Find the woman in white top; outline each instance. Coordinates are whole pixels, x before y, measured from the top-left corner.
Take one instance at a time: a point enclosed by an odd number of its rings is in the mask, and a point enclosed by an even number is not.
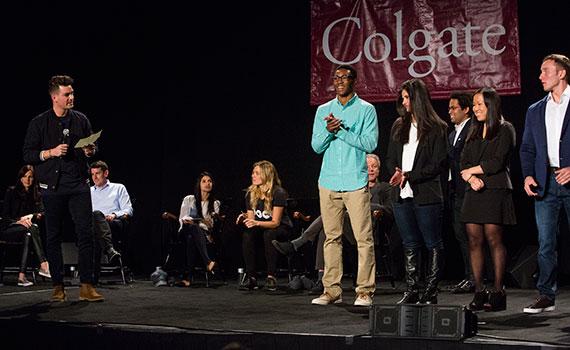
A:
[[[441,274],[443,259],[442,223],[443,209],[443,198],[440,177],[446,171],[447,149],[446,122],[441,119],[432,107],[428,90],[422,80],[410,79],[402,84],[398,101],[398,110],[400,117],[394,122],[388,152],[387,167],[393,174],[390,180],[390,184],[397,187],[398,197],[393,203],[394,218],[401,235],[404,249],[407,289],[399,303],[437,303],[437,287]],[[418,262],[419,252],[425,247],[428,251],[428,269],[426,273],[426,287],[423,295],[419,296],[419,267],[423,265]]]
[[[212,175],[207,172],[202,172],[199,176],[196,185],[194,194],[186,196],[182,201],[179,218],[180,226],[179,230],[181,237],[186,240],[186,246],[187,264],[183,279],[179,283],[180,286],[189,287],[191,273],[196,257],[196,250],[200,256],[204,265],[208,272],[212,272],[217,263],[209,257],[207,246],[207,242],[213,242],[212,233],[214,226],[214,221],[219,214],[220,208],[220,201],[215,198],[214,191],[214,181]]]

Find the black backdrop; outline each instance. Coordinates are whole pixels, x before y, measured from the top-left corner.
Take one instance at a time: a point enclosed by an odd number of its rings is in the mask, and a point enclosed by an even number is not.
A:
[[[182,197],[191,192],[199,172],[206,169],[214,173],[219,194],[236,208],[241,204],[242,189],[250,183],[251,163],[266,158],[276,165],[286,188],[295,198],[316,198],[320,159],[309,146],[315,106],[309,106],[309,2],[211,2],[189,2],[185,5],[163,2],[146,5],[139,3],[99,2],[75,8],[73,4],[41,3],[3,6],[0,17],[4,82],[1,87],[4,103],[0,142],[3,158],[0,176],[0,191],[14,182],[15,173],[22,164],[21,148],[28,120],[51,106],[46,90],[48,78],[55,74],[69,74],[75,78],[76,108],[90,116],[95,132],[103,128],[99,157],[110,164],[112,181],[124,183],[136,201],[136,254],[138,267],[145,272],[160,261],[158,217],[163,210],[177,211]],[[503,97],[504,115],[515,125],[520,141],[526,107],[544,95],[537,77],[542,57],[554,51],[570,55],[570,43],[564,35],[566,17],[562,2],[519,1],[522,95]],[[519,160],[515,154],[512,171],[519,224],[508,232],[509,251],[515,251],[524,245],[536,243],[532,204],[522,193]],[[395,103],[376,104],[380,126],[380,140],[377,152],[382,158],[386,153],[389,129],[395,117]],[[434,101],[436,110],[447,119],[447,101]]]

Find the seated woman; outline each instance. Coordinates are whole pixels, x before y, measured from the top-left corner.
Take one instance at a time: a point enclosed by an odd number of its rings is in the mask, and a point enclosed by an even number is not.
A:
[[[180,226],[179,231],[181,235],[186,241],[187,264],[183,279],[177,285],[189,288],[191,281],[191,273],[196,257],[196,251],[198,252],[207,271],[212,273],[216,263],[210,258],[207,248],[207,241],[214,242],[211,233],[214,226],[214,219],[219,215],[220,209],[220,201],[215,198],[214,191],[214,181],[212,175],[207,172],[202,172],[199,176],[195,188],[194,195],[189,195],[184,198],[182,202],[179,217]],[[200,210],[198,210],[198,203],[200,203]]]
[[[43,207],[39,193],[37,184],[34,178],[34,168],[30,165],[25,165],[18,172],[16,185],[8,188],[6,192],[3,204],[2,219],[10,225],[2,228],[2,237],[7,240],[12,241],[23,241],[27,232],[31,233],[31,240],[34,251],[40,263],[40,267],[39,274],[44,277],[51,278],[48,262],[45,256],[41,240],[39,227],[36,223],[43,215]],[[34,284],[26,279],[25,273],[28,249],[25,247],[25,258],[23,255],[18,280],[18,285],[26,287]]]
[[[251,176],[252,182],[247,191],[245,202],[247,212],[238,216],[236,223],[242,224],[247,228],[243,235],[242,246],[246,269],[247,277],[240,286],[240,290],[251,290],[257,288],[256,273],[256,259],[255,240],[259,237],[263,237],[267,267],[267,277],[265,289],[272,291],[277,290],[277,283],[275,275],[278,256],[278,252],[272,244],[272,240],[284,240],[290,235],[293,224],[286,211],[288,194],[281,186],[281,182],[274,166],[271,162],[263,160],[254,164]]]

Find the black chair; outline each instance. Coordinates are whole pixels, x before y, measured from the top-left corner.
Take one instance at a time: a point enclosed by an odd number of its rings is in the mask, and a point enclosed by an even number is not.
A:
[[[123,263],[123,257],[125,257],[128,252],[127,244],[129,233],[130,222],[131,218],[127,215],[116,219],[109,223],[110,228],[113,241],[113,245],[122,254],[111,261],[109,261],[108,256],[102,252],[102,249],[99,249],[99,241],[94,242],[94,269],[96,278],[98,281],[100,275],[106,273],[112,273],[118,270],[121,276],[121,282],[125,285],[133,280],[129,267]]]
[[[18,260],[19,262],[23,253],[28,254],[31,239],[31,235],[28,231],[23,241],[11,241],[5,240],[0,238],[0,286],[3,285],[4,275],[5,272],[11,272],[19,273],[19,266],[7,266],[6,262],[9,257],[9,252],[18,252]],[[36,269],[32,268],[28,268],[31,271],[33,283],[36,284]],[[0,212],[2,212],[3,200],[0,200]]]
[[[377,220],[374,228],[375,252],[377,264],[377,276],[382,279],[388,279],[392,288],[395,288],[395,280],[399,274],[394,270],[398,269],[399,265],[403,266],[403,259],[396,259],[404,254],[400,251],[394,251],[399,247],[401,248],[401,242],[396,242],[395,239],[399,234],[395,223],[385,223]]]

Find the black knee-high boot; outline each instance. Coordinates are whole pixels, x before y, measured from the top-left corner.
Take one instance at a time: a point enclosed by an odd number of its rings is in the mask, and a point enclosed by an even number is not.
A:
[[[417,303],[419,299],[418,282],[419,278],[418,263],[418,257],[419,253],[418,249],[404,249],[404,256],[406,273],[406,277],[407,289],[403,296],[396,304],[400,304]]]
[[[426,289],[419,302],[427,304],[437,304],[438,286],[441,274],[443,263],[443,249],[439,248],[434,248],[428,251],[428,274],[426,277]]]

